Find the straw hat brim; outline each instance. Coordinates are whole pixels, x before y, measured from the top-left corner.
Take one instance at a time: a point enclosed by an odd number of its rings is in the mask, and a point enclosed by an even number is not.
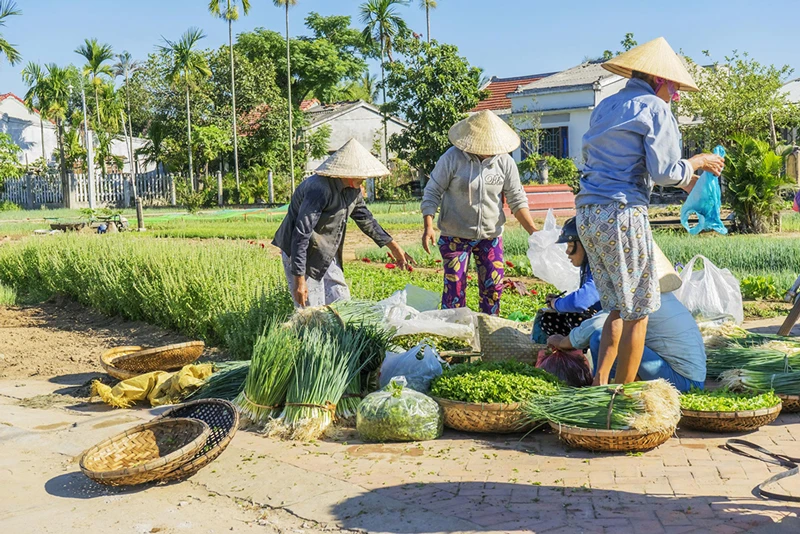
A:
[[[332,155],[321,165],[315,171],[317,175],[335,178],[348,178],[363,179],[384,177],[390,174],[389,169],[357,141],[354,137]]]
[[[516,132],[504,121],[491,111],[486,110],[475,114],[457,123],[450,128],[448,136],[451,143],[459,149],[473,154],[491,156],[511,153],[519,147],[521,142]]]
[[[653,241],[653,249],[655,258],[656,268],[659,278],[659,285],[661,294],[673,292],[680,288],[682,284],[682,280],[676,271],[672,263],[666,256],[657,244]]]
[[[630,79],[634,71],[640,72],[669,80],[676,84],[678,91],[700,91],[680,56],[675,53],[662,36],[645,44],[638,46],[611,59],[602,64],[603,68],[613,73]]]

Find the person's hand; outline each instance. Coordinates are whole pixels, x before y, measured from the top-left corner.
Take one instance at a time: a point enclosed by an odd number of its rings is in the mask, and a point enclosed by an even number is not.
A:
[[[708,153],[698,154],[688,159],[695,171],[706,171],[710,172],[716,176],[719,176],[724,168],[725,163],[723,158],[715,154]]]
[[[560,345],[564,338],[564,336],[556,334],[549,336],[547,340],[547,345],[553,348],[558,349],[560,348]]]
[[[308,301],[308,291],[305,278],[304,276],[295,276],[295,288],[292,296],[297,304],[302,307],[305,307]]]
[[[422,244],[424,249],[426,253],[431,254],[430,244],[431,245],[435,243],[435,232],[433,228],[426,226],[423,233],[422,238]]]
[[[603,377],[600,372],[596,373],[593,380],[592,385],[593,386],[607,385],[608,383],[608,378],[607,376]]]
[[[546,306],[550,309],[555,309],[554,303],[559,297],[559,295],[555,294],[548,294],[546,298]]]

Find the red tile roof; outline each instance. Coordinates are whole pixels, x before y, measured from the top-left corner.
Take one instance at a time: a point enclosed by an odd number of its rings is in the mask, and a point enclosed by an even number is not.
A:
[[[307,111],[312,108],[319,106],[321,104],[319,100],[315,98],[314,99],[308,100],[303,100],[299,106],[301,111]]]
[[[539,74],[526,76],[507,78],[501,78],[493,77],[490,82],[485,88],[491,93],[489,97],[478,104],[472,111],[476,112],[484,110],[490,110],[495,111],[511,109],[511,102],[506,96],[507,94],[515,91],[519,86],[528,84],[550,75],[550,73]]]
[[[9,92],[10,93],[0,94],[0,102],[10,97],[15,99],[17,100],[24,105],[25,103],[21,98],[14,94]]]

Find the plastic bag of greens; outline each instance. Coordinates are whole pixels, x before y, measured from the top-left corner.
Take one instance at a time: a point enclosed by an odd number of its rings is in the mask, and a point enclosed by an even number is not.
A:
[[[439,356],[436,350],[427,344],[422,343],[403,353],[386,352],[386,357],[381,367],[379,381],[381,388],[386,387],[394,377],[404,376],[407,387],[426,394],[430,388],[430,382],[443,373],[442,364],[446,364]]]
[[[375,442],[398,441],[419,441],[436,439],[441,436],[443,429],[443,420],[441,408],[436,401],[421,393],[407,388],[406,378],[401,376],[391,379],[389,385],[382,390],[367,395],[357,409],[357,430],[362,440]]]
[[[706,170],[701,175],[681,209],[680,219],[682,224],[691,235],[696,235],[705,230],[713,230],[723,235],[728,233],[721,219],[720,211],[721,207],[721,192],[718,178]],[[714,148],[713,153],[724,158],[726,151],[721,145]],[[698,217],[698,224],[691,228],[688,219],[693,213]]]

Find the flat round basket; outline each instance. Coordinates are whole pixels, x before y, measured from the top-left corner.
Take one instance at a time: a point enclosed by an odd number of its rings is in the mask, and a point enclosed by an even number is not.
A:
[[[203,447],[211,432],[210,428],[205,422],[195,419],[175,419],[169,418],[142,424],[101,442],[84,453],[80,460],[80,468],[85,475],[97,482],[108,485],[135,485],[159,480],[191,459]]]
[[[675,428],[669,428],[659,432],[647,433],[636,430],[617,430],[589,429],[557,424],[551,422],[550,426],[554,429],[563,442],[572,447],[594,451],[611,452],[630,452],[645,451],[655,448],[667,441],[675,433]]]
[[[167,481],[175,480],[189,477],[214,460],[224,451],[237,431],[239,423],[239,414],[232,403],[221,399],[204,399],[184,403],[165,412],[155,420],[174,418],[193,418],[205,422],[210,428],[210,433],[204,445],[195,453],[194,457],[174,471],[165,476],[162,480]]]
[[[533,426],[525,423],[520,403],[505,404],[497,403],[490,404],[462,402],[433,397],[442,408],[444,415],[444,425],[452,429],[469,432],[490,433],[511,433],[528,432]]]
[[[703,411],[681,410],[682,416],[679,426],[697,430],[722,433],[729,432],[738,432],[755,430],[762,426],[772,423],[779,415],[782,406],[780,402],[778,405],[768,408],[728,412],[716,411]]]
[[[800,395],[776,394],[782,401],[782,411],[789,413],[795,413],[800,412]]]
[[[107,374],[120,380],[125,380],[137,376],[142,373],[130,371],[116,367],[115,362],[117,358],[143,350],[143,347],[137,346],[120,346],[105,351],[101,356],[101,365]]]
[[[185,342],[118,355],[113,362],[114,367],[139,374],[162,370],[167,371],[177,370],[197,360],[203,352],[205,346],[202,341]]]

